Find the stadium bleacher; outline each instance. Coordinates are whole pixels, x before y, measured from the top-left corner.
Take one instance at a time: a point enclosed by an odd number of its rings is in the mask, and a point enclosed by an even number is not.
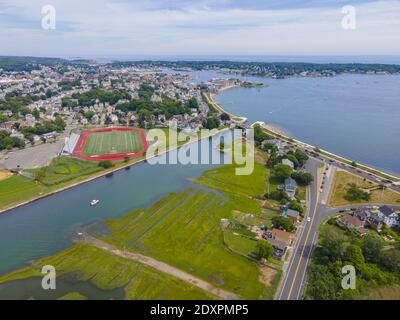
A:
[[[61,155],[71,156],[72,155],[77,143],[78,143],[80,136],[79,134],[73,133],[72,133],[69,138],[66,139],[66,142],[61,153]]]

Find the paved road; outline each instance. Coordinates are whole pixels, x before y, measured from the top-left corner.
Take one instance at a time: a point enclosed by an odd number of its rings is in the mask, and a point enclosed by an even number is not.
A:
[[[296,300],[301,298],[302,289],[310,256],[316,240],[316,234],[320,219],[318,219],[318,206],[320,194],[319,190],[321,181],[321,179],[315,179],[315,181],[311,184],[307,193],[308,197],[307,206],[308,210],[303,223],[300,227],[292,250],[293,250],[286,270],[281,289],[278,295],[278,300]],[[306,165],[306,170],[314,175],[314,177],[318,177],[318,167],[319,161],[311,158]]]
[[[301,299],[305,287],[307,268],[309,264],[311,255],[317,243],[317,233],[319,225],[328,218],[335,215],[340,211],[346,209],[355,209],[366,205],[354,205],[335,208],[330,208],[326,206],[329,191],[332,185],[335,170],[338,168],[348,171],[360,177],[376,183],[382,183],[381,179],[377,177],[339,163],[330,161],[321,157],[317,158],[311,157],[306,166],[306,170],[314,175],[314,177],[319,177],[311,185],[308,190],[308,199],[307,203],[308,211],[302,224],[299,228],[298,232],[287,267],[278,296],[278,300],[297,300]],[[318,172],[318,167],[322,162],[329,166],[323,186],[322,180]],[[389,184],[385,184],[390,188],[396,191],[400,191],[399,187]],[[376,205],[378,206],[383,204],[370,204],[370,206]],[[397,205],[395,209],[400,209]]]
[[[372,174],[346,164],[333,160],[326,158],[322,156],[317,156],[319,157],[314,159],[316,159],[344,170],[354,174],[360,177],[368,180],[375,183],[379,184],[383,184],[388,187],[396,191],[400,192],[400,185],[396,185],[391,182],[389,182],[389,180],[384,179]]]
[[[65,138],[69,136],[70,132],[74,127],[70,125],[67,125],[66,130],[61,134],[57,137],[57,141],[50,143],[41,144],[39,145],[7,153],[6,155],[7,159],[0,160],[0,168],[4,168],[9,170],[17,168],[19,166],[24,169],[32,169],[46,166],[50,164],[52,160],[58,156],[62,150],[65,143]]]
[[[208,292],[223,299],[228,300],[239,300],[238,296],[232,293],[216,287],[205,281],[172,266],[147,256],[135,253],[124,251],[119,250],[109,244],[95,238],[85,235],[82,239],[82,241],[90,244],[98,248],[106,251],[118,256],[135,261],[150,267],[179,279]]]

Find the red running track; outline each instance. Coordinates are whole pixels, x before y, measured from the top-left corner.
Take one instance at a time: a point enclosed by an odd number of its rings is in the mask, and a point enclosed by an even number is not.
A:
[[[147,141],[145,132],[143,130],[135,128],[108,128],[104,129],[100,129],[87,131],[83,131],[75,147],[73,152],[73,156],[83,159],[93,161],[98,161],[109,160],[116,161],[125,159],[127,157],[131,158],[143,155],[148,149],[149,145]],[[127,153],[107,154],[91,156],[85,156],[83,153],[84,148],[87,138],[92,134],[102,132],[113,132],[115,131],[137,131],[140,135],[143,146],[142,150],[134,153]]]

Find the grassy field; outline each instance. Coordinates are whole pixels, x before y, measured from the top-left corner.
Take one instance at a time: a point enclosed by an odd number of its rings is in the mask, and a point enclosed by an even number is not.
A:
[[[260,280],[262,275],[258,265],[243,257],[228,250],[223,241],[223,234],[221,226],[221,218],[232,218],[235,211],[250,212],[256,215],[262,215],[261,204],[251,197],[262,194],[264,190],[266,171],[264,166],[257,164],[254,173],[250,176],[239,177],[235,175],[234,166],[225,166],[205,172],[196,182],[218,190],[219,192],[201,189],[188,189],[183,192],[169,195],[148,208],[141,210],[137,210],[120,219],[106,221],[112,235],[103,237],[102,239],[122,249],[140,252],[170,264],[245,298],[252,299],[262,299],[272,295],[271,288],[267,286]]]
[[[31,266],[0,278],[0,284],[8,281],[25,279],[42,276],[40,272],[42,266],[47,265],[51,265],[55,267],[57,271],[57,276],[61,276],[65,274],[72,274],[79,275],[77,280],[83,282],[89,281],[101,290],[112,290],[118,288],[123,288],[126,299],[143,300],[152,300],[159,299],[163,300],[180,299],[191,299],[196,300],[215,299],[215,297],[193,286],[182,281],[130,260],[125,259],[86,244],[78,244],[54,256],[42,259]],[[70,299],[95,298],[93,297],[86,297],[79,292],[73,292],[57,298],[66,299]]]
[[[371,300],[400,300],[400,286],[398,285],[392,285],[394,286],[389,286],[381,288],[378,288],[372,289],[368,296],[367,295],[366,299]]]
[[[143,149],[143,144],[140,135],[137,131],[114,131],[110,132],[99,132],[90,134],[87,139],[84,146],[83,155],[88,156],[100,155],[104,154],[123,153],[128,153],[137,152]]]
[[[221,219],[234,217],[233,212],[252,213],[257,221],[267,220],[271,213],[261,209],[261,202],[254,198],[265,193],[265,181],[268,171],[262,164],[256,163],[254,173],[249,176],[236,176],[234,166],[223,166],[206,172],[195,182],[215,190],[206,189],[202,187],[189,189],[179,193],[169,194],[148,208],[137,210],[119,219],[106,221],[110,234],[101,238],[121,249],[139,252],[165,262],[235,294],[243,298],[252,299],[272,299],[281,274],[278,270],[270,271],[239,254],[234,253],[228,249],[224,242]],[[124,286],[127,299],[204,299],[209,297],[203,292],[155,271],[122,258],[112,256],[87,245],[76,245],[71,248],[55,256],[42,260],[34,266],[0,278],[0,283],[11,279],[25,279],[39,274],[37,266],[45,264],[55,265],[63,273],[79,273],[81,281],[90,281],[100,289],[107,290]],[[248,246],[246,242],[240,246]]]
[[[252,175],[242,176],[237,176],[235,173],[235,165],[228,165],[212,170],[206,171],[196,182],[211,188],[226,192],[240,194],[254,197],[262,195],[265,193],[267,172],[266,168],[262,164],[256,163]]]
[[[30,170],[29,171],[35,174],[41,173],[38,180],[45,185],[49,186],[59,184],[67,181],[72,180],[78,177],[88,175],[103,170],[95,163],[74,158],[62,157],[54,159],[50,165],[46,167],[38,169]]]
[[[359,187],[367,190],[371,188],[377,187],[378,185],[372,182],[366,181],[359,177],[344,171],[337,171],[335,176],[334,181],[329,198],[329,206],[333,207],[344,206],[354,204],[359,202],[350,202],[345,199],[346,192],[348,184],[355,183]],[[391,204],[396,205],[400,205],[400,193],[398,193],[389,189],[385,189],[384,191],[380,190],[373,190],[370,192],[371,196],[370,200],[366,202],[362,202],[359,204],[368,203]]]
[[[22,202],[27,200],[36,196],[40,196],[40,194],[46,192],[47,188],[41,184],[21,176],[13,176],[9,178],[0,182],[0,207],[5,207],[12,204]]]

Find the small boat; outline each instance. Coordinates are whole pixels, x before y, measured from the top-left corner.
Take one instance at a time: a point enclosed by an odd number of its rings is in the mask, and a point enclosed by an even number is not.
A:
[[[101,201],[97,200],[92,200],[90,203],[91,206],[95,206]]]

